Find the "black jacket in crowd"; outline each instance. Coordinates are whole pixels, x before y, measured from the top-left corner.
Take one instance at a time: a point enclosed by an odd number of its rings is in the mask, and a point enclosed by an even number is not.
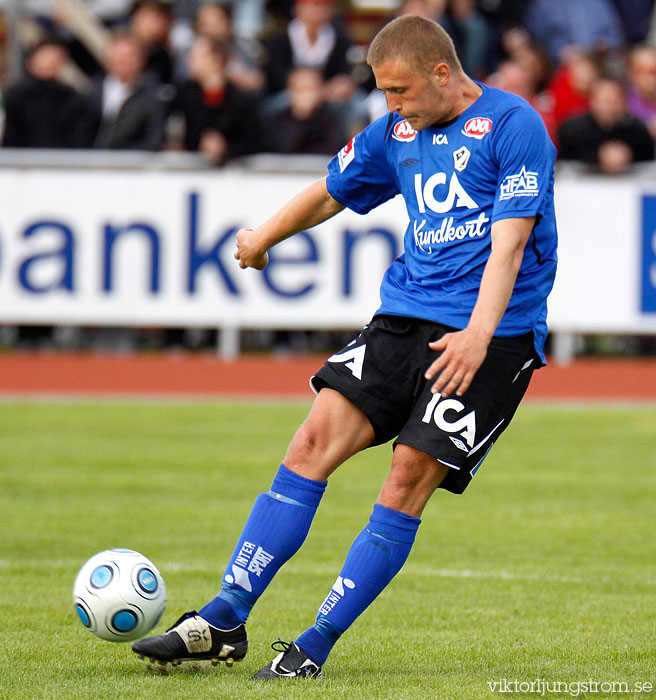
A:
[[[184,145],[187,150],[197,151],[202,133],[206,130],[215,130],[221,133],[228,142],[228,157],[231,158],[254,153],[259,150],[259,102],[256,96],[240,90],[230,83],[226,85],[222,99],[216,103],[208,103],[200,85],[194,81],[187,81],[179,87],[172,111],[180,113],[183,117],[185,130]]]
[[[102,117],[102,82],[98,82],[91,95],[95,116],[95,147],[105,149],[127,149],[155,151],[161,149],[164,143],[164,123],[165,117],[163,105],[159,99],[155,88],[146,83],[141,84],[125,101],[114,119],[107,120]]]
[[[334,155],[343,145],[345,138],[342,127],[342,120],[337,110],[332,104],[322,103],[310,118],[303,120],[297,119],[292,113],[291,107],[286,105],[270,115],[262,124],[262,146],[264,150],[274,153],[295,154],[321,154]]]
[[[94,129],[93,115],[88,100],[71,87],[55,80],[41,80],[31,76],[26,76],[8,88],[5,97],[5,130],[1,146],[11,148],[78,148],[91,147],[93,143]]]
[[[268,88],[271,93],[275,93],[285,89],[288,75],[293,68],[298,67],[294,65],[292,48],[288,33],[284,30],[271,36],[263,41],[265,57],[263,67],[266,74]],[[347,35],[336,28],[336,35],[335,44],[327,60],[322,72],[324,80],[328,80],[333,77],[340,74],[349,74],[351,69],[347,57],[351,42]]]
[[[634,162],[647,161],[654,159],[654,143],[648,129],[642,121],[630,115],[625,115],[621,122],[609,128],[599,125],[589,112],[580,116],[575,117],[563,123],[558,131],[559,145],[559,157],[564,160],[577,160],[587,164],[594,165],[598,163],[598,149],[604,143],[610,141],[619,141],[628,145],[632,152]]]

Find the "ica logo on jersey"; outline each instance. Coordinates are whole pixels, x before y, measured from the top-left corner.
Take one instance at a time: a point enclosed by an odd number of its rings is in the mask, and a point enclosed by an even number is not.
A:
[[[456,172],[452,174],[448,184],[448,191],[444,192],[447,181],[447,175],[443,171],[432,174],[423,184],[421,173],[416,173],[414,183],[419,213],[425,213],[426,207],[435,213],[442,214],[449,212],[454,208],[461,207],[469,209],[479,209],[478,205],[464,189],[459,181]],[[442,193],[436,191],[439,186]]]
[[[493,123],[489,118],[479,117],[475,117],[470,119],[466,122],[464,128],[460,131],[463,135],[480,140],[484,138],[492,129]]]
[[[439,171],[430,176],[424,184],[421,173],[416,173],[414,182],[419,214],[425,214],[427,208],[438,214],[445,214],[456,208],[479,209],[478,205],[464,189],[455,172],[451,176],[447,187],[447,174]],[[436,228],[424,228],[428,222],[426,218],[414,220],[414,238],[417,249],[426,254],[432,254],[434,246],[463,240],[467,238],[479,238],[487,234],[490,219],[481,211],[476,219],[455,221],[453,216],[443,217]],[[466,167],[467,153],[463,167]]]
[[[395,125],[392,133],[392,137],[399,142],[411,142],[415,140],[417,133],[412,127],[407,120],[403,120]]]

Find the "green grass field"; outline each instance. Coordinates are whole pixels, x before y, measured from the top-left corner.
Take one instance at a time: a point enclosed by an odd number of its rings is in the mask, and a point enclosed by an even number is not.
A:
[[[291,698],[396,700],[504,698],[510,693],[492,693],[488,684],[495,681],[628,682],[656,682],[656,408],[523,407],[462,498],[438,491],[425,512],[417,543],[402,573],[336,646],[321,680],[259,685],[248,677],[273,656],[269,646],[278,636],[290,640],[308,625],[336,577],[350,543],[366,522],[389,464],[389,446],[367,451],[342,467],[332,478],[306,545],[278,576],[254,610],[249,623],[250,652],[242,664],[194,674],[150,675],[125,644],[112,644],[95,638],[80,625],[72,606],[71,589],[78,568],[91,554],[109,547],[129,547],[141,551],[158,565],[168,587],[168,608],[158,632],[188,609],[200,606],[216,592],[225,563],[256,493],[267,489],[286,444],[309,406],[302,403],[4,403],[0,444],[0,698],[5,699],[285,699]],[[623,697],[599,691],[578,697]]]

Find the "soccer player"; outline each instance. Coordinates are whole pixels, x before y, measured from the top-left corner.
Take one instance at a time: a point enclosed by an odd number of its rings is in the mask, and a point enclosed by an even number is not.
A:
[[[533,370],[544,363],[546,300],[553,283],[556,266],[556,229],[553,205],[553,169],[555,152],[539,115],[521,98],[473,81],[462,70],[450,38],[435,22],[415,16],[403,16],[384,27],[371,43],[368,56],[379,89],[385,93],[390,114],[369,125],[331,160],[328,176],[309,186],[260,227],[238,231],[236,256],[241,268],[265,268],[268,249],[289,236],[320,223],[347,207],[362,214],[400,193],[404,197],[409,217],[403,255],[391,264],[381,284],[381,307],[356,339],[329,359],[311,380],[317,395],[307,419],[295,434],[269,491],[258,496],[224,574],[219,595],[197,612],[185,613],[166,634],[135,642],[133,651],[164,663],[190,659],[239,660],[247,651],[245,624],[251,609],[277,571],[302,545],[331,473],[359,450],[395,439],[391,467],[368,522],[351,547],[336,580],[320,607],[315,622],[292,642],[273,648],[281,653],[254,678],[318,677],[333,645],[401,569],[411,549],[425,504],[437,487],[461,494],[511,419],[527,387]]]

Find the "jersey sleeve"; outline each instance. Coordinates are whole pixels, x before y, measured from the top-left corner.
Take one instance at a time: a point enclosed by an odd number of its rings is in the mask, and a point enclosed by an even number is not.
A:
[[[386,153],[385,140],[388,122],[388,117],[382,117],[370,125],[352,139],[331,161],[328,166],[329,172],[326,183],[328,191],[333,198],[350,209],[363,215],[398,194],[400,190],[393,170],[390,166]]]
[[[495,134],[492,145],[498,164],[499,172],[492,218],[492,222],[500,219],[541,215],[550,204],[553,185],[553,171],[556,154],[555,148],[552,144],[540,115],[527,104],[513,109],[503,117]]]

